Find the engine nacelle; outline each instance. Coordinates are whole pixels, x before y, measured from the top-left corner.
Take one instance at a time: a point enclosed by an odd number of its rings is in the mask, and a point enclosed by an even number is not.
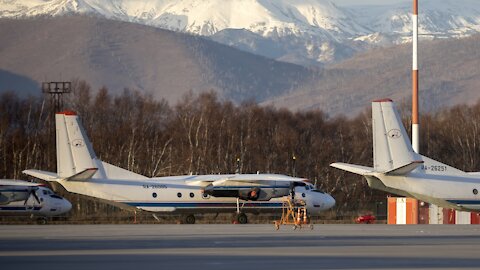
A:
[[[244,200],[261,201],[267,201],[271,199],[272,197],[269,193],[257,187],[253,188],[247,189],[240,189],[239,192],[239,198]]]
[[[240,188],[230,189],[222,187],[209,186],[205,188],[204,193],[214,197],[232,197],[239,198],[243,200],[252,201],[268,201],[273,198],[273,191],[266,189],[261,189],[260,187],[248,188]]]

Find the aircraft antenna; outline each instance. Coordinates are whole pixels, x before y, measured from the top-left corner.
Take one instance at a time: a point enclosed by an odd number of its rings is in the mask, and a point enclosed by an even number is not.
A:
[[[413,0],[413,12],[412,16],[413,30],[412,45],[413,49],[412,68],[412,147],[415,152],[419,154],[419,115],[418,106],[419,102],[418,93],[419,80],[418,67],[418,0]]]

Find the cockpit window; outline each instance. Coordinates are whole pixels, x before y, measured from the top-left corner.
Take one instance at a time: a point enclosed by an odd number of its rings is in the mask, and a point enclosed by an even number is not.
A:
[[[293,182],[293,185],[296,186],[306,186],[306,183],[302,182]]]
[[[50,195],[50,197],[58,199],[63,199],[63,198],[57,195],[53,194],[54,195]]]
[[[50,195],[54,194],[51,190],[47,189],[44,189],[42,190],[44,195]]]

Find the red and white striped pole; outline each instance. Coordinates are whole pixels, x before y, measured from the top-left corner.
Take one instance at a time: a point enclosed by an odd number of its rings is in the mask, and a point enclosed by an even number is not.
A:
[[[418,106],[419,102],[418,95],[418,88],[419,84],[418,79],[418,0],[413,0],[413,12],[412,16],[413,28],[413,37],[412,41],[413,47],[412,75],[412,147],[415,152],[419,154],[419,115]]]

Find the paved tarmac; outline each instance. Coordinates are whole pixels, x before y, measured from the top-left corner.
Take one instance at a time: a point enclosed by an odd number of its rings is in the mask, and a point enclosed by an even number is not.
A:
[[[480,225],[475,225],[322,225],[316,225],[314,230],[304,229],[293,231],[291,226],[285,226],[276,232],[272,225],[40,225],[0,226],[0,269],[60,269],[64,270],[83,269],[136,269],[220,269],[225,270],[242,269],[480,269]]]

